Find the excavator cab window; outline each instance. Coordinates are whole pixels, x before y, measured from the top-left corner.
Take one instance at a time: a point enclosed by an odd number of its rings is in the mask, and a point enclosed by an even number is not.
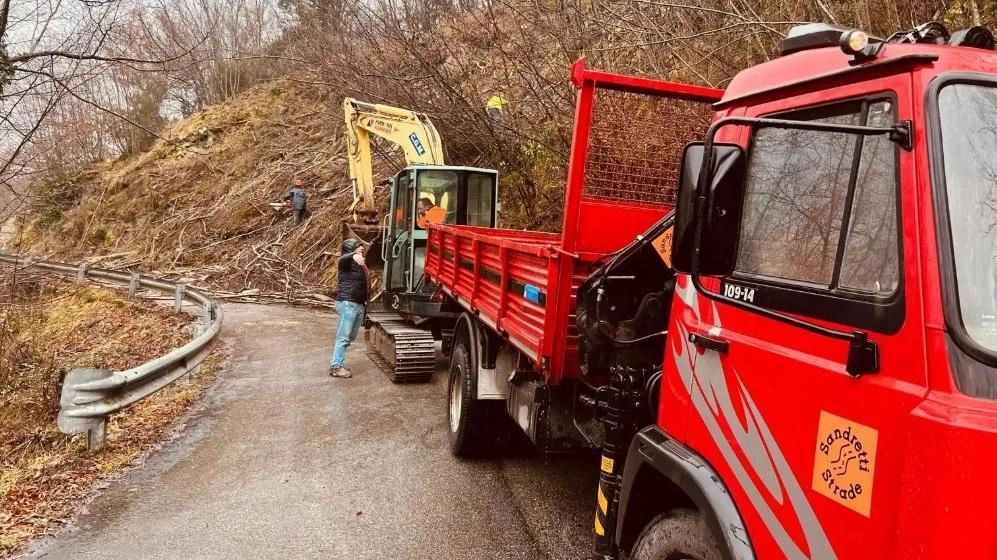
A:
[[[416,227],[423,230],[429,223],[455,223],[457,212],[457,205],[458,175],[455,171],[443,170],[422,170],[418,176],[418,191]]]
[[[409,170],[404,170],[396,176],[394,183],[390,210],[392,218],[390,223],[391,227],[387,230],[382,256],[384,261],[385,285],[389,290],[406,290],[408,285],[411,240],[410,225],[412,217],[413,182]]]
[[[494,174],[472,173],[468,177],[467,186],[467,225],[485,227],[493,227],[494,205],[493,197],[495,189],[494,182]]]
[[[399,231],[407,229],[406,225],[409,218],[409,205],[405,203],[410,197],[410,180],[407,174],[401,174],[397,180],[398,185],[397,187],[396,197],[400,202],[393,206],[395,230]]]
[[[385,263],[385,285],[387,290],[395,292],[409,292],[415,289],[423,272],[428,233],[425,228],[430,224],[450,224],[495,227],[497,192],[497,173],[469,168],[437,168],[413,166],[398,174],[393,183],[393,191],[385,247],[382,253]]]

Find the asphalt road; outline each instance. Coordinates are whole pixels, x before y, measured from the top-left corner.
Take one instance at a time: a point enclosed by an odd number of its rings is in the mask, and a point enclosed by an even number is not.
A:
[[[332,379],[326,373],[334,326],[333,314],[270,306],[227,304],[223,339],[231,346],[232,360],[198,409],[193,412],[182,435],[152,455],[143,467],[133,470],[104,490],[70,529],[27,556],[33,559],[186,559],[311,558],[447,560],[468,559],[577,559],[589,557],[598,465],[595,457],[552,457],[526,454],[498,459],[461,461],[447,452],[444,364],[431,384],[394,386],[365,357],[361,344],[351,348],[346,365],[356,373],[353,379]]]

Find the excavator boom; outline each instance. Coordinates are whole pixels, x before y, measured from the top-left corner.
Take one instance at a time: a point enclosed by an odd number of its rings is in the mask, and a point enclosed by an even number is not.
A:
[[[439,134],[432,122],[425,114],[386,105],[365,103],[348,97],[344,101],[344,114],[346,125],[350,177],[354,195],[354,201],[351,210],[357,222],[376,224],[376,212],[374,198],[374,184],[371,154],[371,134],[402,147],[408,165],[444,165],[442,145]]]

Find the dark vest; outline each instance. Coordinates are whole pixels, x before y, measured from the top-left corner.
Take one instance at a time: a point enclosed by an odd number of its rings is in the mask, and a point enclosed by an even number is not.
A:
[[[367,276],[365,271],[362,266],[355,262],[353,258],[353,254],[349,253],[340,257],[339,261],[338,280],[338,291],[337,300],[342,301],[349,301],[361,304],[366,304],[368,293]]]

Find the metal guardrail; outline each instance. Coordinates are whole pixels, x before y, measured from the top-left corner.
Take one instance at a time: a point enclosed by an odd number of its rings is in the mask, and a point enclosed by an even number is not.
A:
[[[58,420],[59,431],[69,434],[88,432],[88,449],[97,450],[105,443],[107,417],[156,392],[196,368],[209,353],[212,342],[220,332],[223,314],[218,304],[205,293],[184,284],[133,273],[50,262],[0,255],[0,262],[24,268],[33,268],[75,277],[80,281],[91,279],[127,285],[129,289],[129,298],[135,298],[139,289],[151,289],[173,295],[175,311],[180,312],[184,301],[201,306],[202,314],[195,337],[183,346],[137,367],[123,371],[87,368],[77,368],[68,373],[63,383]]]

